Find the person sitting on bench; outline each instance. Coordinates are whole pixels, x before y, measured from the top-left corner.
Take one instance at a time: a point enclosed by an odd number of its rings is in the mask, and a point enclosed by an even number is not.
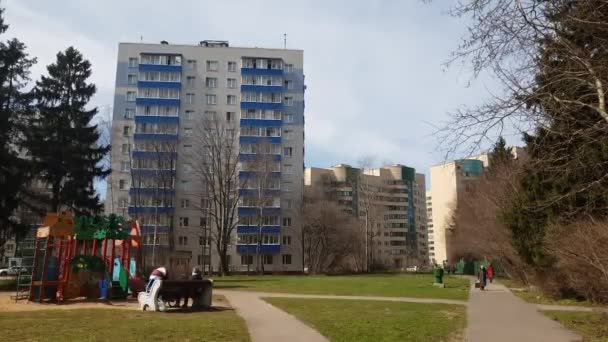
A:
[[[168,275],[167,271],[165,267],[162,266],[157,268],[152,271],[149,277],[149,281],[147,286],[146,289],[147,293],[149,291],[154,281],[159,280],[163,280],[167,279]]]

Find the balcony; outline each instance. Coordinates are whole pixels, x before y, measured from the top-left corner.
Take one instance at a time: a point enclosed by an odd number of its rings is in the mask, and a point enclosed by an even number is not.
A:
[[[267,93],[281,93],[283,92],[283,88],[282,86],[278,86],[256,85],[247,85],[243,84],[245,85],[241,85],[241,92],[246,92]]]
[[[258,245],[241,245],[237,244],[237,253],[242,254],[256,254],[257,249]],[[280,253],[280,246],[281,245],[278,244],[274,245],[261,245],[261,251],[260,249],[261,254],[276,254]]]
[[[238,207],[238,215],[241,216],[254,216],[259,214],[259,208],[255,207]],[[281,208],[279,207],[267,207],[263,208],[262,213],[264,216],[269,215],[273,216],[280,215],[281,213]]]
[[[143,234],[154,234],[156,228],[156,233],[167,233],[170,231],[170,227],[167,225],[160,225],[156,226],[152,225],[144,225],[140,226],[142,235]]]
[[[163,214],[170,214],[174,213],[174,207],[161,206],[157,207],[153,206],[149,207],[150,206],[140,206],[136,207],[131,205],[128,209],[128,211],[129,215],[138,214],[156,214],[154,213]]]
[[[167,188],[156,188],[148,187],[144,188],[132,187],[129,190],[129,194],[132,195],[149,195],[164,194],[162,193],[169,194],[175,194],[175,189]]]
[[[135,150],[137,151],[133,151],[132,156],[135,159],[156,159],[167,160],[176,159],[177,157],[177,152],[163,151],[141,151]]]
[[[131,169],[131,171],[132,175],[137,176],[149,177],[164,176],[175,176],[176,174],[176,170],[168,170],[148,169]]]
[[[241,68],[241,75],[261,75],[278,76],[282,76],[283,74],[283,70],[281,69],[271,69],[263,68],[265,69],[257,68]]]
[[[256,189],[246,189],[241,188],[239,191],[240,196],[245,197],[254,197],[258,196],[258,190]],[[279,189],[266,189],[264,190],[265,196],[276,196],[281,194],[281,190]]]
[[[180,106],[180,99],[164,98],[145,98],[140,97],[136,98],[136,105],[149,106]]]
[[[154,116],[136,115],[135,118],[135,122],[138,123],[163,123],[174,124],[178,125],[179,123],[179,116]]]
[[[280,127],[282,124],[282,120],[268,119],[240,119],[240,125],[243,126],[247,126],[266,127]]]
[[[267,156],[271,155],[273,161],[281,161],[282,157],[281,154],[247,154],[241,153],[239,156],[239,161],[252,161],[261,160],[260,156]],[[270,159],[269,157],[268,159],[264,159],[266,160]]]
[[[254,234],[258,233],[258,226],[254,225],[238,225],[237,228],[237,233],[242,234]],[[280,226],[262,226],[262,234],[279,234],[280,232]]]
[[[140,80],[137,84],[139,88],[171,88],[180,89],[181,87],[181,82],[165,81],[152,81]]]
[[[155,64],[141,64],[140,62],[139,67],[139,71],[150,71],[171,72],[180,72],[182,71],[182,67],[181,65],[177,65]]]
[[[241,109],[252,109],[271,110],[280,110],[284,107],[283,106],[282,102],[241,102],[241,106],[240,104]]]
[[[135,133],[134,136],[134,140],[144,140],[165,141],[177,141],[178,139],[178,134],[176,133],[165,134],[163,133]]]

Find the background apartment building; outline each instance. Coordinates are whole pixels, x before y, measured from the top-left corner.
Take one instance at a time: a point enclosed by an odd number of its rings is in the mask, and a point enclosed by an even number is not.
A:
[[[376,225],[372,228],[374,235],[373,260],[395,269],[400,269],[410,266],[428,263],[426,221],[425,178],[424,174],[416,174],[415,169],[401,165],[395,165],[372,169],[361,170],[347,165],[341,164],[330,168],[305,168],[305,185],[314,191],[319,191],[336,200],[356,216],[363,217],[367,206],[366,201],[371,201],[373,208],[369,209],[370,216],[374,216],[371,221]]]
[[[300,229],[299,209],[303,191],[304,123],[304,92],[303,51],[297,50],[230,47],[227,41],[203,41],[196,45],[119,43],[113,119],[111,165],[113,172],[109,178],[105,213],[116,213],[140,220],[147,261],[155,254],[156,265],[162,262],[185,269],[197,265],[211,265],[216,271],[220,261],[214,249],[202,182],[193,172],[192,155],[202,148],[195,126],[205,114],[220,117],[227,126],[233,125],[239,140],[240,177],[250,177],[246,161],[254,160],[262,153],[256,145],[270,143],[269,152],[278,165],[272,174],[277,181],[266,191],[274,196],[271,207],[264,207],[265,220],[261,250],[265,271],[301,271],[301,253],[295,239]],[[246,237],[259,229],[246,218],[256,214],[259,210],[246,198],[253,195],[249,189],[238,189],[242,197],[238,210],[240,224],[230,242],[229,255],[230,268],[240,272],[256,262],[251,255],[258,245]]]
[[[427,228],[427,232],[428,252],[429,260],[432,264],[435,260],[435,256],[434,235],[434,229],[432,215],[432,196],[430,191],[426,191],[426,206]]]

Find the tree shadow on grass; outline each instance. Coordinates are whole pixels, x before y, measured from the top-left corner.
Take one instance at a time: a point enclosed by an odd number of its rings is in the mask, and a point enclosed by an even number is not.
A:
[[[209,308],[190,308],[192,307],[184,308],[171,308],[164,312],[164,313],[171,314],[183,314],[206,313],[211,313],[229,311],[233,311],[235,310],[231,307],[227,306],[213,306]]]

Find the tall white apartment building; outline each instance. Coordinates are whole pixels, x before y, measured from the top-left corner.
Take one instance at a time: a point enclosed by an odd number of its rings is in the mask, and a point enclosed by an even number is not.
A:
[[[218,270],[219,259],[214,249],[209,218],[204,209],[201,182],[194,174],[188,158],[202,147],[197,144],[195,124],[202,116],[212,114],[236,127],[239,141],[239,158],[242,162],[256,160],[261,152],[256,146],[269,143],[277,166],[272,176],[278,181],[265,191],[275,197],[271,206],[263,208],[264,220],[261,254],[266,271],[301,271],[301,252],[296,239],[300,230],[299,209],[303,194],[304,142],[304,95],[303,50],[230,47],[226,41],[205,41],[192,45],[174,45],[164,41],[159,44],[137,43],[120,43],[118,52],[112,133],[112,172],[109,181],[105,212],[138,218],[142,227],[143,243],[148,260],[151,253],[155,254],[156,264],[163,262],[182,269],[199,265]],[[238,189],[242,199],[238,208],[239,224],[230,241],[229,266],[233,271],[245,271],[256,262],[252,257],[258,246],[249,237],[259,231],[247,217],[256,215],[261,208],[253,207],[247,197],[255,195],[251,189]],[[252,177],[252,171],[242,166],[238,177]]]

